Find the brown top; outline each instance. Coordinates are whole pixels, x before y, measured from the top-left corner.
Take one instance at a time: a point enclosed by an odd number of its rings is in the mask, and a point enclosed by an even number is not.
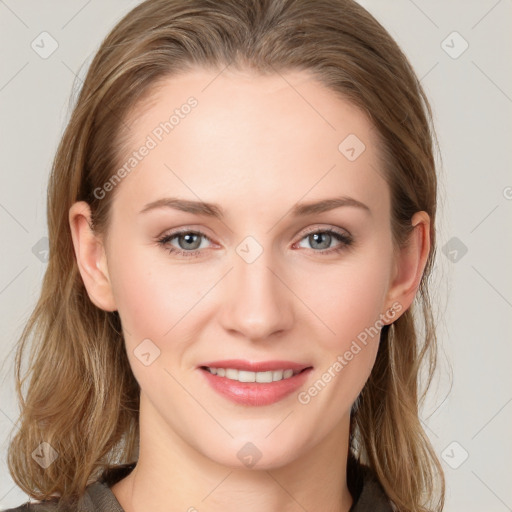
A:
[[[393,512],[393,508],[382,487],[375,477],[374,473],[366,466],[360,464],[350,457],[347,467],[347,484],[354,501],[349,512]],[[135,466],[136,462],[115,466],[104,472],[99,480],[87,486],[85,494],[81,497],[77,505],[71,509],[62,510],[58,512],[125,512],[117,500],[110,487],[130,473]],[[28,502],[20,506],[2,512],[57,512],[57,505],[58,501],[56,498],[51,500],[36,502]]]

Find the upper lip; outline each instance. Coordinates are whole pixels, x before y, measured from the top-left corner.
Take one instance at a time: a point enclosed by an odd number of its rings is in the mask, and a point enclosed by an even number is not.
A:
[[[248,371],[258,372],[291,369],[295,371],[301,371],[311,366],[311,365],[299,363],[291,361],[281,360],[264,361],[256,362],[238,359],[232,359],[228,360],[223,360],[207,362],[200,365],[198,367],[229,368]]]

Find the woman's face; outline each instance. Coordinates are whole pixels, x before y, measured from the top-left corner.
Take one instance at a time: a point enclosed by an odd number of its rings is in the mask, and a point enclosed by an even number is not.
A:
[[[266,76],[197,70],[167,80],[154,94],[151,102],[133,112],[129,120],[130,150],[119,164],[118,178],[95,192],[99,195],[115,194],[105,250],[104,269],[111,296],[111,307],[120,313],[130,365],[141,388],[141,422],[151,426],[156,437],[172,436],[213,461],[235,467],[256,461],[261,468],[287,464],[323,441],[347,437],[350,409],[369,376],[376,357],[382,325],[394,321],[408,306],[397,284],[392,249],[389,188],[381,175],[376,132],[364,114],[303,72]],[[204,368],[213,362],[218,367],[246,370],[221,377]],[[295,376],[269,383],[287,369],[306,370]],[[92,300],[105,305],[99,295],[87,286]],[[242,383],[235,379],[257,379],[264,382]]]

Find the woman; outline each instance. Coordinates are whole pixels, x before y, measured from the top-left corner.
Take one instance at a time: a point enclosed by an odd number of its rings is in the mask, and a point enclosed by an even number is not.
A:
[[[429,103],[405,56],[382,26],[358,4],[349,0],[188,0],[146,0],[120,21],[103,43],[91,65],[56,156],[49,185],[48,210],[50,257],[40,300],[22,336],[17,355],[18,394],[22,404],[19,430],[9,445],[8,464],[15,483],[36,500],[27,510],[176,510],[441,511],[444,505],[444,478],[440,464],[419,419],[419,372],[426,363],[429,383],[435,367],[436,341],[427,283],[435,250],[436,182]],[[30,334],[34,337],[31,377],[26,397],[22,399],[20,361]],[[414,301],[424,328],[419,336]]]

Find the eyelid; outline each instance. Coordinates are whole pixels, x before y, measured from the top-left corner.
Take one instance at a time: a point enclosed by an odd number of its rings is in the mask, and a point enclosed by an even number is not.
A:
[[[202,236],[212,243],[214,243],[212,237],[205,233],[204,228],[200,227],[196,228],[192,225],[179,228],[172,229],[169,231],[165,230],[154,239],[159,240],[163,238],[172,236],[173,237],[186,233],[194,233]],[[348,230],[332,225],[316,225],[307,228],[303,231],[300,231],[296,236],[302,235],[297,241],[301,241],[306,236],[312,233],[323,231],[329,231],[331,230],[349,238],[353,238],[351,234]]]
[[[209,241],[211,244],[216,245],[212,238],[208,235],[201,229],[194,229],[184,227],[186,228],[177,228],[176,230],[172,230],[168,232],[164,231],[160,236],[155,237],[155,241],[159,242],[165,239],[169,239],[170,240],[178,237],[183,234],[194,234],[199,236]],[[206,249],[199,249],[196,251],[203,251]],[[187,251],[192,253],[193,251]]]
[[[302,232],[303,234],[302,238],[307,235],[314,232],[323,231],[333,231],[345,236],[352,238],[351,234],[348,230],[332,225],[318,225],[311,227]]]
[[[210,230],[202,226],[195,225],[187,225],[175,228],[169,228],[164,230],[154,238],[157,239],[170,235],[177,235],[182,233],[186,233],[193,232],[199,233],[211,239],[212,238],[205,232]]]

